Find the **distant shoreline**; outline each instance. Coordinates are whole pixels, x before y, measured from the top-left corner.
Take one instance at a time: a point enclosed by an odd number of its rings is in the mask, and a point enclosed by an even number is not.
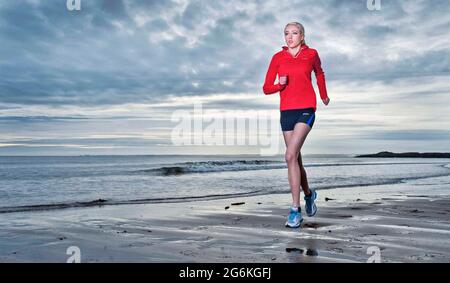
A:
[[[411,152],[397,153],[385,151],[384,151],[374,154],[358,155],[354,157],[356,158],[363,157],[390,158],[395,157],[418,158],[450,158],[450,153],[431,152],[427,153]]]

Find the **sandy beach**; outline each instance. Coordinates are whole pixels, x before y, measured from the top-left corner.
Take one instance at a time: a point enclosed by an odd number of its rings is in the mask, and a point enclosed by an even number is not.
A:
[[[66,254],[68,247],[75,246],[80,249],[81,262],[301,262],[365,262],[375,254],[372,249],[379,250],[380,262],[450,262],[450,196],[448,192],[448,183],[440,181],[440,185],[435,185],[436,178],[448,178],[448,176],[413,180],[398,184],[318,190],[318,214],[312,218],[305,217],[301,229],[288,229],[284,225],[290,198],[289,194],[279,194],[179,203],[121,205],[28,212],[3,213],[0,228],[0,262],[66,262],[70,255]]]

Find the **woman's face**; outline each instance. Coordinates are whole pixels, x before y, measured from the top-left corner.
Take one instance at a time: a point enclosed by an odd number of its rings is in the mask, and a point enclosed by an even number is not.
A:
[[[285,36],[285,40],[288,47],[293,48],[297,47],[301,42],[304,38],[304,37],[300,32],[300,31],[297,26],[293,25],[290,25],[286,27],[284,32]]]

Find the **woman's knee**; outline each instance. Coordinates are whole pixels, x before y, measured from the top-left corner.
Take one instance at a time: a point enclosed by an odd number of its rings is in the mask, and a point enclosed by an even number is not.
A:
[[[289,163],[297,162],[297,156],[296,154],[289,151],[286,151],[285,156],[285,160],[288,164]]]

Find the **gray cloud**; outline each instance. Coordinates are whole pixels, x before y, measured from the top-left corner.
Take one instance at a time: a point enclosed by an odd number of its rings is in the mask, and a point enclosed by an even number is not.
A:
[[[284,44],[280,34],[273,34],[273,39],[261,38],[258,33],[264,34],[264,28],[279,25],[279,20],[269,1],[236,1],[232,4],[214,1],[189,1],[185,7],[170,1],[116,1],[84,1],[81,12],[68,12],[60,1],[40,1],[37,5],[29,1],[12,1],[2,5],[0,11],[2,22],[0,28],[2,43],[0,50],[1,61],[0,82],[2,102],[23,104],[78,105],[120,104],[126,102],[139,102],[165,99],[166,95],[203,95],[228,92],[261,92],[260,87],[254,88],[244,82],[261,84],[271,54],[261,55],[251,52],[257,47],[267,51],[269,46],[275,46],[275,50]],[[431,5],[420,1],[416,5],[400,1],[383,2],[382,10],[375,13],[366,10],[365,1],[297,1],[280,3],[280,8],[299,7],[298,17],[307,25],[307,36],[322,55],[322,59],[328,79],[381,80],[388,82],[403,77],[442,74],[449,74],[449,50],[429,50],[404,58],[400,57],[393,61],[382,56],[392,38],[408,38],[441,28],[442,37],[448,36],[448,23],[421,17],[426,14],[431,14],[439,19],[447,16],[448,8],[443,1],[432,1]],[[354,51],[350,53],[325,48],[327,41],[334,41],[333,36],[349,38],[348,45],[357,40],[363,48],[349,45]],[[415,34],[409,34],[408,25],[394,23],[404,21],[414,27]],[[361,62],[361,56],[371,56],[377,53],[369,63]],[[144,15],[148,17],[143,25],[137,24],[136,19]],[[226,63],[226,67],[218,68],[218,62]],[[325,34],[331,34],[331,38],[326,38]]]
[[[6,133],[17,131],[23,134],[35,124],[51,132],[53,123],[73,123],[90,118],[82,113],[84,108],[95,107],[106,109],[112,105],[170,103],[170,99],[180,96],[208,96],[216,94],[261,94],[261,100],[242,100],[224,99],[204,102],[206,108],[222,110],[249,109],[268,109],[261,88],[271,56],[284,45],[282,30],[287,22],[294,20],[305,23],[307,44],[319,51],[326,75],[331,98],[342,108],[331,113],[356,113],[354,119],[326,118],[331,121],[328,127],[344,125],[350,134],[353,126],[363,127],[365,122],[358,122],[358,115],[366,115],[371,106],[381,108],[380,102],[376,99],[369,101],[357,91],[378,82],[384,87],[369,95],[387,102],[386,93],[399,93],[390,97],[388,106],[391,110],[398,106],[402,113],[407,113],[401,101],[423,103],[425,112],[441,111],[448,100],[450,67],[450,7],[445,0],[417,1],[382,1],[382,11],[367,11],[365,0],[343,1],[261,1],[176,1],[118,0],[82,1],[82,11],[66,11],[65,1],[2,1],[0,8],[0,129]],[[422,139],[420,133],[400,132],[395,135],[391,133],[360,136],[360,138],[387,139],[394,136],[399,139]],[[148,115],[170,115],[175,109],[192,109],[192,105],[162,106]],[[340,104],[334,93],[353,93],[354,101]],[[448,134],[430,131],[421,133],[435,140],[449,139]],[[80,115],[64,112],[64,107],[80,107]],[[39,109],[63,109],[58,113],[45,116]],[[130,111],[119,116],[123,119],[139,117]],[[402,80],[407,80],[411,87],[398,89]],[[15,114],[15,110],[33,113],[22,116]],[[441,121],[445,126],[450,123],[444,116]],[[166,116],[166,123],[151,125],[166,126],[170,118]],[[335,86],[344,86],[336,92]],[[431,85],[423,90],[422,85]],[[101,121],[94,124],[101,127]]]
[[[382,131],[373,131],[362,134],[357,137],[362,139],[385,140],[397,140],[399,141],[404,140],[417,141],[440,140],[444,141],[446,140],[450,140],[450,130],[428,130],[410,130]]]

